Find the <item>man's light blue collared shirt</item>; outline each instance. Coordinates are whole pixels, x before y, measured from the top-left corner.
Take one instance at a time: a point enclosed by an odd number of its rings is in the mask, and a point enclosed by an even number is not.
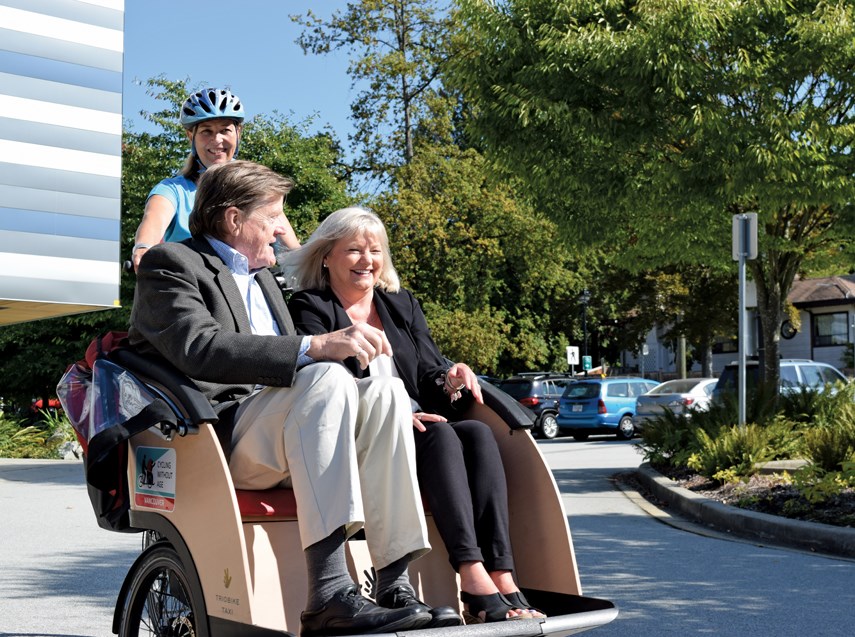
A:
[[[247,258],[242,254],[227,244],[209,235],[205,237],[230,270],[239,289],[248,315],[253,334],[264,335],[281,335],[280,329],[274,318],[262,291],[256,279],[257,270],[250,271]],[[300,348],[297,364],[299,368],[315,361],[305,353],[309,349],[311,342],[311,336],[304,336]]]

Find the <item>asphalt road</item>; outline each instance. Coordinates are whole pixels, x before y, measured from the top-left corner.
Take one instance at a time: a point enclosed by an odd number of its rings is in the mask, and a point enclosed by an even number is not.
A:
[[[843,637],[851,634],[855,620],[855,562],[696,534],[668,526],[644,511],[631,497],[613,487],[612,474],[636,468],[642,460],[632,443],[596,438],[582,444],[565,438],[539,443],[554,472],[568,512],[585,595],[611,599],[621,611],[613,623],[585,634],[601,637],[682,635]],[[82,481],[80,462],[0,460],[0,529],[4,543],[0,555],[0,637],[109,637],[114,601],[122,579],[139,551],[140,536],[105,532],[96,525]]]
[[[647,637],[673,635],[812,637],[841,637],[853,634],[855,623],[855,561],[836,559],[785,549],[763,547],[741,541],[692,533],[669,526],[648,514],[622,492],[613,488],[609,477],[617,472],[635,469],[643,460],[632,442],[621,442],[606,437],[581,443],[563,438],[540,443],[560,487],[569,518],[584,594],[612,600],[621,611],[616,621],[588,633],[594,637]]]

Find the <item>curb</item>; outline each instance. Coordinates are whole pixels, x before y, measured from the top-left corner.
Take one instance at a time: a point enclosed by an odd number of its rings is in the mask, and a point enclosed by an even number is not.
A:
[[[649,463],[643,463],[635,473],[640,482],[655,496],[675,512],[716,531],[746,539],[838,557],[855,558],[855,528],[839,527],[831,525],[789,519],[767,514],[740,509],[697,494],[684,488],[651,468]]]

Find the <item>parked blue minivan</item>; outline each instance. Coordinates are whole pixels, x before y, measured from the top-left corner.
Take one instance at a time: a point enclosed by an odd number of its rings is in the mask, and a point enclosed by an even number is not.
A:
[[[615,434],[619,439],[628,440],[634,436],[635,430],[632,419],[637,398],[659,384],[655,381],[634,377],[609,377],[605,378],[590,378],[568,385],[559,402],[557,421],[559,429],[564,433],[569,433],[575,439],[580,441],[585,440],[592,434]]]

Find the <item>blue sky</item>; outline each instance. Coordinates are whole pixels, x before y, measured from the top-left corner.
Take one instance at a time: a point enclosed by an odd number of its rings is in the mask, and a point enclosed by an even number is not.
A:
[[[201,82],[211,86],[228,85],[242,100],[249,116],[278,111],[296,124],[311,116],[318,117],[310,130],[317,130],[330,123],[344,144],[351,127],[349,120],[349,105],[354,95],[346,72],[348,60],[342,51],[321,56],[305,55],[295,41],[301,29],[289,19],[289,14],[304,14],[310,7],[323,18],[347,4],[344,0],[240,0],[234,3],[223,0],[190,1],[180,0],[125,0],[123,117],[132,122],[136,129],[145,129],[139,110],[155,110],[159,104],[145,94],[146,79],[162,74],[169,80],[190,79],[189,87]]]

